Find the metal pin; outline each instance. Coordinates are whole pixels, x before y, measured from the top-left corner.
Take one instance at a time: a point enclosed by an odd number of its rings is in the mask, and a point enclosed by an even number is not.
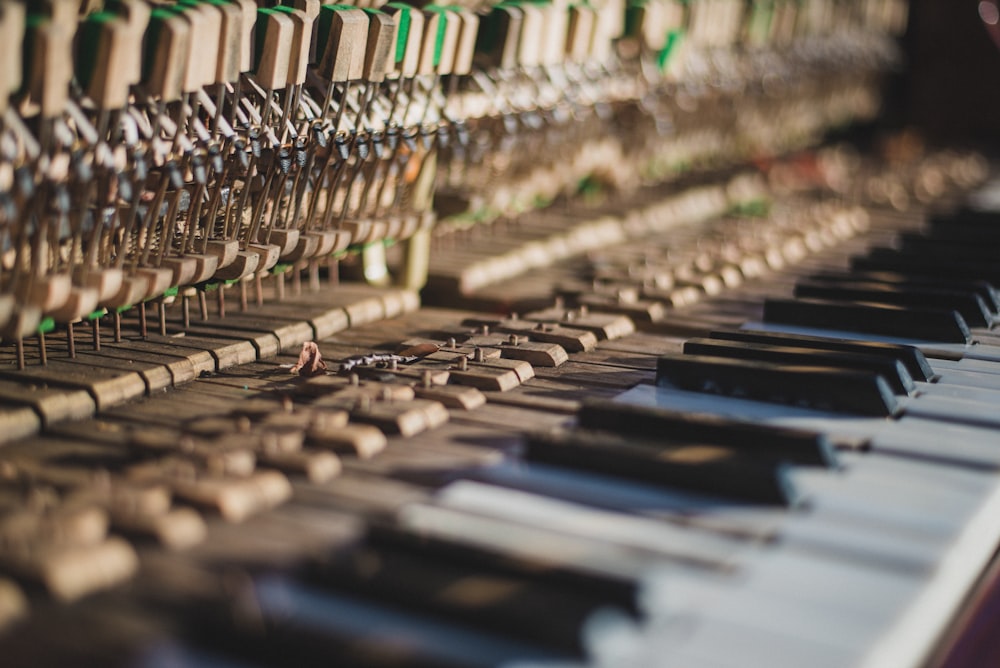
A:
[[[75,342],[74,331],[74,324],[71,322],[67,324],[67,343],[68,353],[71,360],[76,358]]]
[[[158,302],[157,306],[159,325],[159,332],[161,336],[166,336],[167,332],[166,325],[166,308],[165,304],[161,298]]]
[[[466,356],[462,356],[459,361],[459,369],[462,371],[468,371],[468,359]]]
[[[42,366],[47,366],[47,351],[46,340],[44,331],[39,330],[38,334],[39,346],[40,362]]]
[[[202,321],[207,321],[208,317],[207,296],[204,290],[199,290],[197,294],[198,294],[198,298],[200,315]],[[221,292],[221,285],[219,289]]]
[[[484,362],[484,351],[478,347],[474,349],[474,361],[478,363]]]
[[[116,343],[122,343],[121,326],[121,316],[120,312],[116,309],[113,315],[114,329],[114,339]]]
[[[190,302],[189,298],[186,294],[182,296],[182,319],[183,327],[186,331],[190,326]]]
[[[92,331],[94,350],[99,351],[101,350],[100,331],[100,319],[95,317],[92,321]]]
[[[424,389],[429,389],[432,384],[432,376],[431,371],[425,370],[422,374],[422,385]]]
[[[16,348],[17,366],[18,370],[25,370],[25,359],[23,339],[24,338],[18,337],[16,341]]]

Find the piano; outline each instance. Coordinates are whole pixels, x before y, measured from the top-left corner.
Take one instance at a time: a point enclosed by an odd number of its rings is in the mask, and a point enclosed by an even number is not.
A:
[[[936,20],[985,57],[1000,20],[994,0],[952,9],[954,23],[906,0],[630,0],[324,4],[317,0],[0,0],[0,655],[3,665],[195,666],[821,667],[971,667],[997,664],[1000,587],[1000,269],[1000,188],[987,141],[971,149],[905,106],[901,78],[922,95],[938,90],[919,77]],[[945,120],[960,118],[962,105],[941,104]],[[900,131],[899,116],[925,122]]]

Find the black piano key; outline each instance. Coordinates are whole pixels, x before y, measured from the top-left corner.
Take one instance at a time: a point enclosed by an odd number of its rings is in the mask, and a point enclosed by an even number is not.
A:
[[[896,414],[899,409],[896,399],[885,380],[876,373],[816,367],[781,367],[767,363],[689,355],[663,355],[657,361],[657,384],[686,390],[789,405],[825,411],[850,413],[858,415],[886,417]]]
[[[578,425],[583,428],[638,436],[651,440],[687,441],[731,447],[756,455],[785,461],[798,465],[836,467],[838,463],[834,446],[824,434],[808,430],[774,426],[731,419],[711,414],[672,411],[664,408],[585,399],[578,415]]]
[[[909,307],[921,307],[957,310],[971,327],[989,327],[992,323],[992,317],[983,300],[976,293],[950,289],[930,288],[913,288],[901,286],[880,286],[875,284],[855,283],[843,283],[834,285],[806,282],[798,282],[794,289],[794,297],[847,302],[864,302]]]
[[[852,272],[848,274],[832,272],[819,272],[811,274],[806,278],[813,282],[830,283],[834,284],[864,282],[916,288],[931,288],[950,289],[973,292],[981,297],[991,313],[1000,315],[1000,294],[992,284],[986,281],[975,280],[949,279],[944,277],[918,273],[873,272]]]
[[[969,243],[974,242],[990,247],[1000,244],[1000,228],[958,222],[945,225],[932,223],[924,233],[928,237],[945,242]]]
[[[936,275],[952,279],[962,279],[985,280],[995,284],[1000,282],[1000,266],[996,263],[959,260],[945,257],[923,256],[911,255],[899,250],[884,248],[875,248],[865,256],[851,258],[850,265],[853,270],[869,271],[916,272]]]
[[[896,394],[906,395],[916,389],[912,378],[899,360],[853,352],[814,350],[761,343],[755,343],[706,339],[693,339],[685,342],[683,348],[685,354],[700,355],[757,361],[794,366],[814,366],[869,371],[881,375]]]
[[[993,210],[976,208],[963,205],[950,212],[933,214],[928,217],[928,224],[933,227],[942,226],[942,227],[955,226],[977,227],[1000,230],[1000,212]]]
[[[615,609],[608,601],[587,591],[522,578],[485,566],[444,559],[439,555],[422,555],[406,550],[365,544],[314,562],[305,575],[309,581],[323,587],[389,603],[404,609],[421,611],[464,627],[482,630],[582,657],[587,651],[585,632],[588,621],[600,612]],[[626,619],[623,612],[617,618]]]
[[[519,660],[555,661],[567,659],[567,655],[445,622],[316,586],[315,582],[281,575],[265,575],[254,579],[252,587],[237,593],[235,598],[196,605],[192,602],[177,612],[190,631],[190,641],[226,658],[235,656],[259,666],[376,666],[384,668],[452,668],[476,666],[484,668]]]
[[[750,457],[732,448],[700,444],[669,445],[652,442],[637,443],[635,438],[614,433],[576,429],[529,435],[523,456],[528,460],[633,480],[655,485],[748,502],[792,506],[800,502],[801,498],[790,477],[785,463]]]
[[[917,307],[907,308],[888,305],[843,303],[823,300],[799,299],[766,299],[764,306],[764,322],[806,327],[866,333],[906,339],[953,343],[971,343],[971,333],[966,323],[959,313],[953,310]]]
[[[947,237],[941,238],[937,236],[931,230],[930,234],[908,233],[900,234],[894,246],[908,254],[918,256],[933,256],[984,262],[991,262],[995,260],[1000,244],[992,244],[969,238],[955,239]]]
[[[371,545],[424,554],[467,565],[484,567],[544,584],[548,582],[565,585],[575,590],[585,591],[636,618],[640,617],[639,598],[639,583],[633,578],[586,570],[586,563],[568,563],[554,559],[545,562],[514,556],[466,542],[460,542],[445,537],[433,535],[387,522],[374,522],[367,527],[366,542]],[[482,522],[479,518],[470,515],[468,522]]]
[[[713,339],[767,344],[818,350],[842,351],[882,357],[888,360],[896,360],[903,364],[909,374],[914,380],[928,382],[937,377],[923,353],[918,347],[899,344],[850,340],[780,332],[772,332],[752,330],[719,330],[710,332],[709,337]]]
[[[947,233],[951,236],[968,239],[975,238],[986,240],[992,239],[1000,241],[1000,224],[997,212],[990,211],[974,210],[970,208],[962,208],[949,213],[929,215],[925,228],[928,235]]]

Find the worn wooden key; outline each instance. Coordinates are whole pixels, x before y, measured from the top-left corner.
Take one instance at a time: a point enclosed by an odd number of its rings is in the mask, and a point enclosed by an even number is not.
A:
[[[510,318],[502,320],[494,320],[473,318],[464,320],[463,324],[474,326],[486,325],[494,330],[508,334],[513,334],[526,336],[536,341],[558,344],[568,352],[584,352],[594,349],[597,344],[597,337],[593,332],[564,325],[544,322],[533,322]]]

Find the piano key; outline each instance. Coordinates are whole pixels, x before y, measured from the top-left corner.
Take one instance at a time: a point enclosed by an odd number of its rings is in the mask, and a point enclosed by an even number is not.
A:
[[[489,666],[523,657],[533,657],[550,661],[566,656],[534,645],[529,645],[402,610],[379,605],[358,597],[319,591],[308,583],[280,577],[256,579],[247,602],[250,610],[256,610],[265,632],[254,634],[251,629],[260,628],[260,624],[241,624],[234,642],[222,642],[233,629],[232,622],[214,626],[212,643],[222,644],[223,648],[256,661],[261,659],[277,665],[292,658],[302,665],[327,665],[330,656],[356,656],[360,662],[374,661],[391,666]],[[387,637],[394,638],[387,649]]]
[[[662,406],[671,409],[717,414],[728,419],[764,422],[777,425],[816,430],[824,433],[836,444],[860,440],[873,450],[891,452],[929,458],[944,462],[965,462],[971,466],[994,468],[998,455],[989,445],[989,430],[963,424],[942,422],[938,419],[926,419],[916,416],[907,416],[904,408],[902,417],[893,421],[868,417],[850,418],[843,414],[740,398],[734,398],[648,385],[639,385],[618,397],[615,401],[642,406]],[[949,448],[942,450],[941,443],[949,443]]]
[[[609,432],[563,430],[528,435],[523,456],[530,461],[581,469],[668,487],[684,489],[707,495],[731,497],[747,501],[795,506],[801,499],[782,464],[750,455],[746,451],[696,443],[643,442],[633,438],[625,438]]]
[[[540,495],[463,479],[445,486],[435,494],[434,505],[525,525],[559,534],[567,534],[584,539],[608,542],[630,549],[711,568],[725,568],[744,546],[736,541],[704,532],[696,534],[646,518],[641,518],[578,503],[564,501]]]
[[[43,387],[26,387],[22,384],[10,381],[0,381],[0,394],[7,408],[13,410],[13,406],[25,406],[33,410],[46,426],[57,422],[74,419],[82,419],[92,416],[96,410],[96,405],[92,397],[84,390],[68,390]],[[22,433],[14,438],[27,435]]]
[[[436,401],[421,399],[412,399],[408,401],[375,401],[351,411],[352,420],[377,426],[384,431],[400,434],[404,436],[411,436],[427,429],[432,429],[443,424],[450,418],[444,406]]]
[[[520,577],[477,561],[449,558],[439,553],[431,557],[396,545],[369,546],[365,544],[342,554],[320,560],[308,572],[307,579],[321,586],[386,601],[400,607],[421,610],[470,627],[540,645],[571,655],[584,655],[589,643],[600,643],[602,633],[620,633],[615,627],[627,624],[625,614],[614,615],[611,607],[597,591],[558,585],[555,581]]]
[[[556,534],[517,524],[424,504],[410,504],[400,510],[396,517],[397,526],[373,525],[369,531],[370,539],[378,542],[403,543],[433,554],[440,552],[454,559],[468,558],[475,561],[488,563],[499,570],[510,570],[529,578],[549,579],[598,592],[626,612],[636,615],[652,602],[643,596],[642,589],[649,580],[656,577],[656,565],[648,559],[612,544],[583,540],[572,536]]]
[[[991,263],[960,260],[934,256],[916,257],[894,249],[880,248],[865,257],[856,257],[851,260],[851,268],[866,271],[915,272],[931,272],[951,279],[984,280],[994,283],[1000,280],[1000,276]]]
[[[812,366],[851,369],[874,372],[884,378],[894,392],[899,395],[907,395],[915,390],[913,379],[899,361],[855,352],[826,351],[788,347],[766,343],[725,342],[712,339],[690,339],[684,343],[684,353],[692,355],[713,356],[754,361],[762,361],[791,366]]]
[[[0,376],[8,380],[24,382],[40,382],[52,387],[64,387],[74,390],[85,390],[94,401],[98,409],[107,408],[144,395],[148,389],[141,375],[133,371],[124,371],[93,366],[72,365],[67,362],[54,361],[51,365],[44,367],[30,367],[22,371],[0,371]]]
[[[844,330],[918,340],[952,343],[968,343],[971,339],[971,334],[966,323],[956,311],[952,310],[919,307],[905,308],[887,305],[865,304],[853,304],[821,300],[807,300],[767,299],[764,305],[764,322]]]
[[[65,602],[71,602],[93,592],[112,587],[130,579],[138,567],[138,559],[131,545],[118,537],[109,537],[90,545],[62,547],[41,546],[27,552],[5,551],[0,554],[0,567],[20,577],[41,585],[54,597]]]
[[[533,342],[517,335],[513,334],[508,336],[500,335],[479,335],[471,337],[464,342],[465,346],[477,346],[490,349],[499,350],[502,357],[527,362],[536,367],[556,367],[568,360],[567,352],[557,344]]]
[[[976,261],[991,261],[993,250],[980,240],[968,237],[958,240],[938,238],[933,223],[927,234],[909,233],[900,234],[898,247],[905,252],[918,256],[930,255],[955,259],[964,259]]]
[[[485,403],[486,399],[482,392],[475,388],[456,386],[438,385],[432,384],[428,386],[419,384],[414,387],[415,396],[426,399],[438,401],[448,408],[452,408],[464,410],[472,410],[481,406]]]
[[[803,407],[881,417],[895,415],[899,410],[899,404],[884,379],[871,372],[847,371],[834,368],[791,367],[782,369],[766,363],[690,355],[664,355],[658,359],[656,381],[658,385],[711,394],[748,398]]]
[[[927,359],[918,347],[854,339],[850,340],[841,338],[792,334],[778,331],[760,331],[748,329],[738,330],[716,330],[709,333],[709,338],[722,340],[751,342],[810,349],[852,352],[867,355],[880,356],[886,359],[897,360],[903,364],[911,377],[918,381],[930,381],[935,377],[935,373]]]
[[[895,305],[910,308],[915,307],[949,309],[957,311],[971,327],[990,327],[993,317],[978,294],[950,289],[934,288],[912,288],[896,286],[888,287],[859,283],[841,283],[833,286],[806,282],[797,282],[793,296],[800,298],[824,300],[840,302],[864,302]]]
[[[523,319],[535,322],[555,322],[564,321],[572,324],[575,328],[593,331],[600,340],[614,340],[633,333],[635,329],[634,323],[625,316],[603,313],[591,313],[585,309],[574,310],[555,308],[526,313]]]
[[[672,411],[665,408],[640,406],[617,402],[584,401],[576,420],[580,427],[636,435],[648,439],[663,439],[676,442],[690,441],[739,448],[765,456],[805,465],[837,466],[837,458],[830,443],[822,433],[791,429],[775,429],[754,423],[722,419],[713,414]]]
[[[557,344],[564,348],[567,352],[576,352],[590,350],[597,346],[597,339],[593,332],[581,329],[548,323],[537,323],[512,319],[502,320],[471,318],[462,322],[471,326],[487,325],[494,330],[507,334],[522,335],[541,342]]]
[[[942,276],[924,275],[917,273],[861,272],[854,272],[848,275],[831,272],[821,272],[810,274],[807,278],[812,281],[836,284],[840,283],[869,282],[907,287],[928,288],[956,289],[974,292],[980,296],[994,314],[1000,307],[1000,296],[993,285],[986,281],[951,279]]]

